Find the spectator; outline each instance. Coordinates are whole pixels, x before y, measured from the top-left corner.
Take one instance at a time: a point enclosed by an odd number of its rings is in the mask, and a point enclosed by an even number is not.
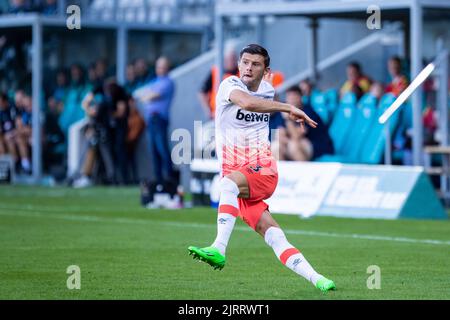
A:
[[[136,89],[141,87],[147,84],[150,80],[150,74],[148,64],[145,59],[140,58],[136,60],[134,64],[135,78]]]
[[[276,130],[282,128],[286,128],[286,125],[285,120],[281,112],[275,112],[270,115],[269,124],[270,133],[269,134],[269,138],[272,142],[272,137],[271,139],[272,134],[272,130]]]
[[[409,83],[407,77],[401,73],[401,60],[398,56],[394,56],[389,59],[388,64],[388,70],[390,75],[392,79],[391,83],[388,84],[385,89],[385,92],[394,94],[396,97],[399,96],[402,91],[407,87]]]
[[[274,138],[272,135],[272,130],[276,130],[280,128],[285,128],[285,121],[283,117],[281,112],[274,112],[276,113],[271,113],[269,121],[269,139],[270,141],[278,139],[277,133]],[[281,72],[275,71],[277,72],[271,72],[267,74],[264,78],[265,81],[267,81],[274,87],[278,86],[282,84],[284,80],[284,76]],[[273,100],[280,101],[279,96],[276,92]],[[277,132],[279,131],[274,131]]]
[[[352,92],[356,94],[357,99],[361,98],[363,94],[369,91],[370,86],[371,82],[369,78],[363,74],[360,64],[356,62],[352,62],[347,65],[346,74],[347,72],[347,80],[341,88],[340,91],[341,97],[348,92]]]
[[[65,99],[67,95],[68,87],[68,81],[66,71],[62,69],[57,72],[56,77],[56,85],[53,91],[52,97],[56,98],[54,99],[60,103],[62,103]]]
[[[17,147],[19,151],[21,167],[25,174],[31,174],[30,150],[32,143],[31,138],[32,140],[32,100],[30,96],[24,95],[22,99],[21,106],[17,110],[17,115],[15,120],[16,124],[16,133],[15,138]]]
[[[97,77],[96,72],[95,63],[91,63],[88,67],[87,71],[88,73],[88,82],[92,85],[94,86],[97,82]]]
[[[378,105],[384,93],[384,89],[382,84],[379,82],[376,81],[372,83],[370,87],[370,95],[376,98],[376,104]]]
[[[74,87],[78,87],[84,84],[84,75],[82,66],[78,64],[73,64],[70,69],[71,81],[71,86]]]
[[[310,104],[312,92],[313,92],[313,85],[309,79],[305,79],[305,80],[300,81],[299,86],[298,86],[300,90],[302,97],[302,104]]]
[[[95,81],[93,84],[94,88],[103,86],[107,77],[108,77],[108,68],[107,63],[105,59],[98,59],[95,63],[95,77],[96,75]]]
[[[84,113],[81,105],[83,98],[89,90],[89,86],[87,85],[85,81],[83,68],[77,64],[73,64],[70,69],[71,78],[71,82],[68,91],[67,97],[65,101],[64,108],[59,119],[59,124],[65,135],[66,136],[71,125],[80,120],[84,117]]]
[[[111,134],[111,98],[107,85],[95,88],[85,96],[82,102],[82,106],[89,120],[85,133],[87,144],[82,161],[81,177],[73,182],[73,186],[77,188],[87,187],[93,183],[94,167],[96,160],[101,160],[100,162],[103,166],[106,172],[106,183],[114,183],[114,168],[111,143],[112,139]]]
[[[128,160],[126,143],[128,128],[128,117],[129,113],[128,96],[124,88],[118,85],[115,81],[111,82],[109,81],[105,87],[105,94],[106,102],[110,111],[110,121],[112,132],[112,145],[114,162],[117,163],[115,181],[120,184],[129,184],[128,165],[127,160]]]
[[[168,140],[169,112],[174,94],[175,86],[173,81],[168,75],[170,65],[170,61],[165,57],[160,57],[156,62],[156,78],[146,86],[147,93],[139,99],[143,102],[147,104],[148,120],[147,122],[149,135],[151,142],[154,175],[158,184],[163,184],[167,182],[173,182],[174,176],[171,157],[169,149]]]
[[[140,137],[145,128],[145,121],[142,117],[136,106],[134,99],[130,98],[128,101],[129,106],[128,129],[126,141],[127,153],[128,158],[127,161],[130,177],[130,181],[134,183],[138,183],[138,176],[136,158],[136,154],[137,144]]]
[[[202,107],[207,115],[209,119],[214,119],[215,113],[215,102],[216,92],[219,86],[218,79],[218,73],[219,71],[217,66],[213,66],[211,70],[203,84],[201,90],[198,95],[200,103]],[[235,47],[228,47],[224,55],[224,66],[223,64],[224,72],[223,79],[233,75],[238,75],[238,69],[237,64],[238,60],[238,56],[234,48]]]
[[[45,115],[45,123],[43,137],[44,142],[43,147],[44,169],[49,170],[51,165],[64,163],[64,155],[65,139],[64,134],[58,124],[58,120],[61,113],[63,107],[63,103],[54,96],[50,96],[47,101],[47,109]]]
[[[17,154],[15,146],[15,117],[16,115],[15,108],[13,108],[9,102],[7,95],[5,93],[1,93],[0,96],[0,155],[10,154],[12,157],[15,164],[18,160]]]
[[[284,139],[282,146],[280,143],[281,138],[286,138],[285,129],[286,131],[286,120],[283,116],[281,112],[275,112],[270,115],[269,124],[269,138],[271,145],[272,152],[275,158],[279,160],[284,160],[285,156],[285,150],[286,140]],[[280,152],[284,153],[280,157]]]
[[[271,146],[274,157],[278,160],[283,161],[289,160],[298,161],[306,161],[310,160],[312,153],[311,146],[310,142],[306,139],[304,135],[305,133],[303,127],[300,127],[290,121],[286,119],[286,126],[278,128],[276,132],[276,138],[272,141]]]
[[[3,14],[8,13],[9,9],[9,0],[0,0],[0,14]],[[1,44],[0,46],[1,48]]]
[[[308,148],[306,143],[299,144],[300,148],[296,148],[304,151],[305,157],[309,160],[314,160],[326,154],[334,154],[334,149],[333,144],[328,132],[328,127],[323,122],[318,114],[313,109],[309,103],[305,104],[302,104],[302,99],[301,92],[297,86],[294,86],[287,90],[286,95],[286,102],[299,107],[315,121],[318,123],[317,128],[313,129],[306,127],[299,127],[297,123],[290,121],[289,123],[288,130],[299,138],[305,137],[310,143],[312,148]],[[297,130],[293,130],[295,126]]]
[[[45,15],[52,15],[56,14],[58,9],[57,0],[44,0],[42,6],[41,4],[40,12]]]
[[[133,91],[137,88],[135,68],[133,64],[128,64],[126,70],[126,82],[124,87],[125,87],[126,92],[130,95],[132,95]]]
[[[407,115],[407,110],[404,108],[400,111],[402,115],[406,115],[406,117],[402,116],[400,122],[399,127],[394,137],[393,146],[394,153],[401,153],[401,161],[403,165],[413,165],[412,156],[412,130],[410,120]],[[391,82],[385,86],[385,93],[391,93],[397,97],[408,87],[408,78],[402,74],[401,59],[397,56],[393,56],[388,61],[388,70],[391,77]]]
[[[29,12],[31,8],[26,0],[11,0],[10,2],[10,6],[9,13],[15,14]]]

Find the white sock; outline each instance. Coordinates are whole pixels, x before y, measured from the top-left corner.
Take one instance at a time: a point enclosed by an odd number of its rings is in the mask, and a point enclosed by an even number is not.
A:
[[[238,201],[239,189],[235,182],[225,177],[220,181],[220,196],[218,213],[217,222],[217,235],[215,240],[211,246],[212,246],[218,249],[222,255],[225,255],[226,248],[233,229],[235,224],[235,220],[239,213],[238,205]]]
[[[279,260],[284,264],[290,269],[303,277],[315,285],[316,285],[317,281],[321,276],[312,267],[303,255],[294,247],[288,242],[284,233],[280,228],[276,227],[270,227],[266,232],[264,237],[267,244],[271,246]]]

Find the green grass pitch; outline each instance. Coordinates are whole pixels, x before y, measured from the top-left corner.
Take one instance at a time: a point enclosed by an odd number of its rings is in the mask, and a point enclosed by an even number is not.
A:
[[[305,220],[293,215],[274,215],[292,244],[299,248],[316,270],[335,281],[339,291],[323,294],[309,283],[282,265],[261,237],[247,227],[242,221],[238,221],[227,251],[227,264],[222,271],[214,270],[206,264],[195,261],[188,255],[187,246],[192,245],[207,246],[214,240],[216,213],[212,208],[196,208],[172,211],[143,209],[139,204],[139,190],[135,188],[93,188],[82,190],[58,188],[20,187],[2,186],[0,192],[0,299],[264,299],[450,299],[450,221],[398,220],[393,221],[315,217]],[[81,290],[69,290],[65,284],[69,275],[66,271],[69,265],[78,265],[81,271]],[[381,289],[367,289],[367,279],[372,275],[366,272],[370,265],[379,265],[381,272]]]

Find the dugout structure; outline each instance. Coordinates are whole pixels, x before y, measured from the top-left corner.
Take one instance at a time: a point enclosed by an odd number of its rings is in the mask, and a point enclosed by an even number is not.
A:
[[[411,79],[415,78],[424,67],[422,63],[423,55],[423,32],[425,21],[450,21],[450,0],[372,0],[350,1],[336,1],[326,0],[322,1],[291,1],[270,3],[266,2],[224,3],[216,6],[215,32],[218,51],[216,62],[220,70],[218,77],[222,78],[223,70],[223,62],[224,36],[229,18],[238,16],[251,17],[257,20],[256,36],[258,43],[264,44],[264,22],[266,17],[303,17],[311,20],[310,29],[311,35],[307,43],[309,71],[308,76],[315,78],[317,74],[318,56],[318,21],[324,18],[355,19],[366,21],[370,15],[368,8],[378,7],[381,12],[381,24],[383,29],[383,21],[397,21],[401,23],[404,31],[403,45],[406,57],[410,59],[410,71]],[[423,165],[423,144],[422,99],[423,93],[420,87],[411,96],[413,119],[413,165]],[[444,124],[448,129],[448,118]],[[438,108],[446,108],[446,106],[438,106]]]
[[[200,37],[200,52],[206,51],[210,36],[207,26],[201,26],[172,23],[168,24],[160,23],[116,21],[112,20],[103,21],[95,19],[88,15],[81,15],[81,30],[67,30],[67,22],[68,14],[60,10],[59,14],[52,16],[44,16],[37,13],[12,14],[0,15],[0,34],[15,29],[27,29],[31,35],[31,48],[32,52],[31,63],[32,82],[31,86],[33,106],[33,113],[32,117],[33,129],[32,143],[33,147],[32,158],[32,183],[39,183],[42,178],[42,152],[40,123],[41,111],[43,102],[43,81],[44,77],[43,60],[44,30],[57,33],[62,31],[76,33],[82,31],[97,32],[101,31],[109,34],[113,39],[114,48],[107,48],[115,58],[116,70],[116,76],[119,83],[124,83],[125,79],[126,66],[130,56],[129,41],[130,36],[139,37],[140,33],[146,32],[179,34],[188,36],[193,35]]]

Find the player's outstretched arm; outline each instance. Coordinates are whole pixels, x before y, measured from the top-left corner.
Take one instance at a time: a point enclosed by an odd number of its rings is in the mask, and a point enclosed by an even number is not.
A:
[[[239,90],[233,90],[230,94],[230,100],[235,104],[248,111],[253,112],[266,113],[279,112],[283,112],[288,113],[290,119],[301,123],[306,123],[313,128],[317,128],[317,123],[313,120],[304,112],[300,109],[294,106],[289,104],[276,101],[263,99],[261,98],[255,97],[243,91]]]

